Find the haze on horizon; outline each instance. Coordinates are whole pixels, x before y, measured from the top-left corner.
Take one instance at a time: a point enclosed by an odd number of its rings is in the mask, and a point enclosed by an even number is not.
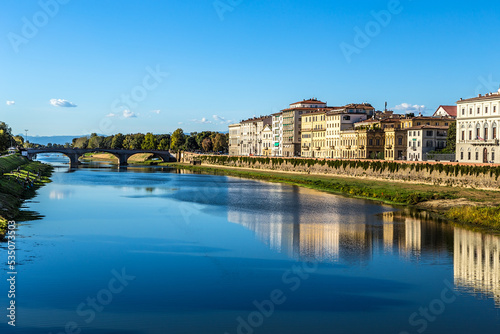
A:
[[[227,124],[254,116],[274,113],[299,100],[315,97],[333,106],[356,102],[367,102],[382,110],[386,100],[395,111],[432,113],[441,104],[453,104],[459,99],[498,90],[500,74],[496,64],[500,46],[495,42],[500,20],[500,3],[482,0],[477,2],[392,0],[386,1],[318,1],[306,3],[298,0],[279,2],[211,0],[201,1],[122,1],[118,7],[114,1],[42,0],[38,1],[5,1],[0,4],[1,35],[0,118],[12,127],[14,134],[29,129],[29,135],[81,135],[93,132],[104,134],[145,132],[168,133],[180,127],[189,132],[206,130],[227,131]]]

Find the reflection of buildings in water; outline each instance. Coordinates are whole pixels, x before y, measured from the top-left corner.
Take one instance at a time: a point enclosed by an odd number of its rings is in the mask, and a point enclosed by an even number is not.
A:
[[[304,261],[311,260],[330,262],[339,260],[365,263],[371,260],[375,248],[380,247],[386,252],[399,253],[402,257],[420,259],[422,252],[433,253],[448,252],[452,245],[446,246],[447,240],[452,243],[452,230],[429,219],[402,215],[398,213],[388,212],[381,215],[382,222],[370,214],[338,209],[349,205],[349,199],[325,195],[306,189],[292,188],[288,186],[274,184],[273,186],[255,187],[249,190],[242,190],[241,184],[228,188],[228,220],[241,225],[254,232],[257,238],[273,250]],[[362,210],[361,204],[355,203],[351,210]]]
[[[455,284],[459,287],[461,287],[472,293],[481,294],[494,298],[496,305],[500,308],[500,237],[491,235],[486,235],[479,233],[456,228],[454,235],[454,270]]]

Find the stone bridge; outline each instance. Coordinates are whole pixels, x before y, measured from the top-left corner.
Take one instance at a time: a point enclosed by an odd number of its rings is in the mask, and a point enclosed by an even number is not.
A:
[[[133,155],[140,153],[149,153],[154,155],[159,158],[164,162],[172,162],[177,160],[169,151],[145,150],[109,149],[88,149],[54,148],[42,148],[38,149],[27,149],[27,157],[32,160],[37,154],[50,153],[59,153],[67,156],[70,160],[71,167],[77,167],[80,163],[78,159],[86,153],[102,152],[111,154],[118,158],[119,166],[126,166],[129,158]]]

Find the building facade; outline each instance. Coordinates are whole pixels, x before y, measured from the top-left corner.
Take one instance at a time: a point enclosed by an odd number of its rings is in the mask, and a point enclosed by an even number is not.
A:
[[[383,131],[385,131],[385,155],[384,153],[385,160],[393,161],[396,160],[406,160],[407,154],[407,130],[403,129],[395,128],[387,128]]]
[[[457,102],[457,161],[462,162],[487,163],[500,163],[500,150],[498,136],[498,126],[500,123],[500,91],[479,96],[475,98],[467,99],[462,99]]]
[[[439,150],[446,147],[448,127],[440,126],[434,126],[423,125],[417,126],[407,129],[408,145],[407,147],[408,161],[424,161],[428,152]]]
[[[238,156],[242,155],[241,152],[241,144],[240,140],[241,134],[241,125],[242,124],[239,123],[235,124],[229,125],[229,155],[232,156]]]
[[[282,137],[281,144],[281,152],[280,156],[287,157],[301,156],[301,142],[302,138],[301,133],[301,129],[302,115],[310,113],[326,107],[326,104],[314,98],[313,99],[305,100],[291,104],[288,109],[281,110],[282,123],[281,126]]]
[[[318,111],[306,114],[302,116],[301,129],[302,142],[301,145],[301,157],[318,158],[326,158],[327,156],[325,132],[326,134],[326,115],[329,110],[323,109]]]
[[[341,132],[353,129],[355,123],[361,122],[365,120],[374,113],[375,109],[369,104],[351,104],[338,108],[333,108],[326,116],[326,130],[325,137],[326,141],[327,157],[332,158],[341,158],[345,155],[342,153],[341,142]]]
[[[267,123],[262,131],[262,146],[261,150],[263,156],[272,156],[273,154],[273,147],[274,143],[273,136],[272,125],[268,124]]]

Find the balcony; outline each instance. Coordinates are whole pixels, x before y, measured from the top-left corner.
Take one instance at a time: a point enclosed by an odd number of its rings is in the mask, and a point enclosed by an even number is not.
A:
[[[321,147],[316,147],[315,149],[318,151],[322,150],[321,149]]]
[[[333,149],[331,150],[335,149],[335,146],[330,146],[330,149]]]
[[[478,139],[476,140],[463,140],[465,141],[460,140],[459,143],[471,144],[475,146],[482,145],[495,146],[499,146],[499,139],[492,139],[484,140]]]
[[[389,150],[390,150],[394,147],[391,145],[386,145],[385,148]]]
[[[309,151],[310,148],[308,147],[304,147],[306,146],[302,147],[302,150],[305,151]]]

